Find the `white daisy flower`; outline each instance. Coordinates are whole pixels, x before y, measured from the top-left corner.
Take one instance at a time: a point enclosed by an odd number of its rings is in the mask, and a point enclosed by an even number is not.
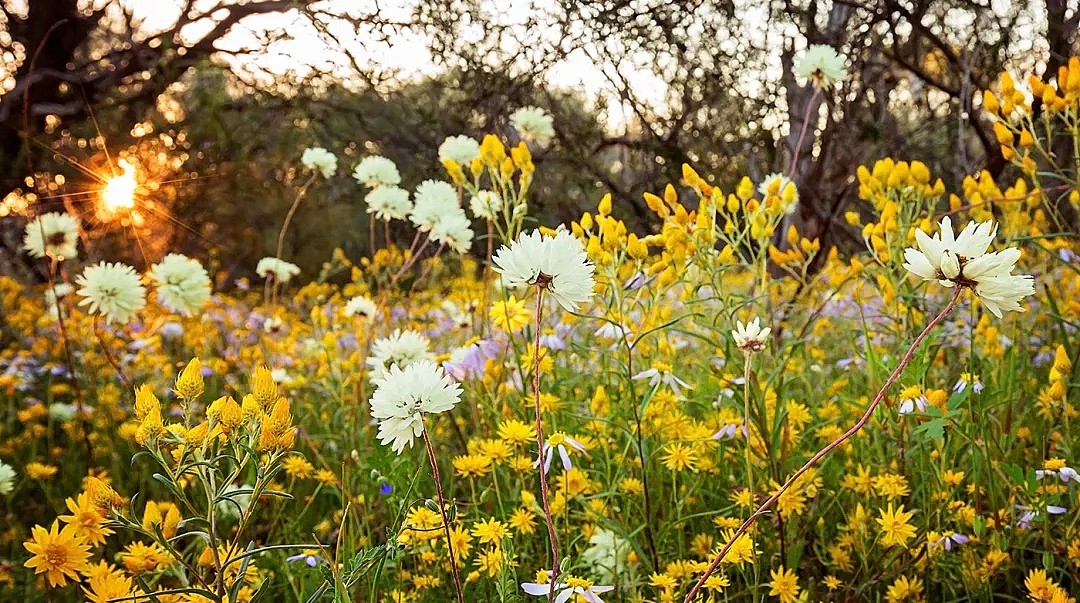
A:
[[[430,231],[444,216],[459,210],[457,193],[454,186],[444,181],[428,180],[423,182],[417,187],[414,197],[415,202],[409,216],[414,225],[422,232]]]
[[[553,117],[542,109],[530,106],[517,109],[510,117],[510,122],[523,138],[534,141],[539,145],[544,146],[554,137]]]
[[[954,236],[950,218],[946,216],[941,220],[939,233],[932,238],[920,229],[915,232],[918,248],[906,248],[904,268],[924,280],[936,280],[944,287],[969,287],[996,317],[1001,318],[1003,311],[1026,311],[1019,304],[1019,300],[1034,293],[1033,277],[1028,275],[1011,275],[1020,254],[1019,249],[1009,248],[996,252],[986,253],[996,233],[996,227],[992,221],[980,223],[970,222],[959,234]]]
[[[479,143],[474,139],[468,136],[460,135],[446,138],[439,148],[438,153],[440,160],[450,160],[465,166],[469,165],[479,154]]]
[[[76,283],[81,287],[77,292],[83,298],[78,305],[86,305],[90,314],[102,314],[108,322],[127,323],[135,313],[146,305],[146,291],[134,269],[129,266],[119,263],[102,262],[86,268],[76,279]]]
[[[501,199],[495,192],[487,190],[481,190],[476,195],[471,197],[470,204],[470,209],[475,217],[486,220],[494,220],[501,211],[503,204]]]
[[[737,328],[731,332],[733,338],[738,349],[746,353],[757,353],[763,351],[767,345],[768,339],[772,329],[768,327],[762,328],[758,317],[753,320],[744,325],[741,321],[737,321]]]
[[[67,213],[51,212],[39,216],[26,225],[23,246],[31,256],[38,258],[49,257],[61,261],[77,257],[77,247],[79,227],[79,222]]]
[[[156,283],[158,299],[162,306],[174,312],[184,315],[190,315],[201,309],[209,298],[211,293],[211,282],[207,272],[200,262],[180,254],[169,254],[160,262],[152,267],[147,275]]]
[[[794,70],[796,75],[811,82],[816,88],[821,89],[832,86],[835,82],[845,80],[847,75],[844,57],[836,52],[832,47],[825,45],[811,45],[796,64]]]
[[[375,188],[381,186],[395,186],[400,184],[401,178],[396,164],[390,159],[380,156],[370,156],[363,159],[355,168],[352,175],[357,182],[369,188]]]
[[[548,474],[550,470],[556,451],[558,452],[564,471],[568,471],[573,467],[567,447],[567,445],[580,452],[585,452],[586,450],[583,444],[573,438],[561,433],[557,433],[545,440],[542,450],[542,453],[533,464],[533,468],[539,468],[542,461],[544,474]]]
[[[457,252],[463,254],[468,252],[474,236],[469,219],[461,208],[454,208],[457,210],[443,215],[432,227],[430,236],[433,241],[446,244]]]
[[[336,173],[337,165],[337,158],[335,155],[324,148],[318,147],[312,147],[304,150],[301,159],[302,164],[307,168],[320,172],[324,178],[330,178]]]
[[[48,416],[53,422],[64,423],[70,421],[76,416],[78,409],[77,405],[57,402],[49,405],[48,410]]]
[[[275,257],[264,257],[257,264],[256,272],[260,277],[267,278],[271,275],[280,283],[287,283],[294,276],[300,273],[300,268],[294,264]]]
[[[10,466],[1,461],[0,462],[0,495],[8,495],[14,490],[14,482],[17,475],[14,469]]]
[[[587,580],[570,576],[564,583],[562,575],[552,588],[550,580],[550,572],[547,582],[521,583],[522,588],[528,595],[547,597],[552,590],[557,593],[554,599],[555,603],[567,603],[575,594],[588,603],[605,603],[598,595],[614,590],[614,586],[596,586]]]
[[[565,230],[560,230],[553,236],[546,236],[535,230],[529,233],[523,233],[508,247],[502,246],[492,259],[495,272],[501,274],[504,287],[514,287],[536,285],[544,288],[566,311],[576,311],[579,304],[588,301],[593,296],[595,283],[593,276],[595,267],[588,259],[584,246],[581,241]]]
[[[436,414],[450,410],[460,401],[461,389],[444,371],[430,360],[424,359],[409,365],[403,369],[395,364],[381,377],[374,381],[375,389],[370,401],[372,417],[379,425],[377,436],[381,443],[389,445],[399,455],[407,445],[412,446],[413,439],[422,435],[424,431],[423,415]]]
[[[435,355],[429,351],[429,340],[418,332],[411,330],[397,330],[388,337],[377,339],[372,345],[372,349],[366,362],[373,379],[381,378],[391,366],[395,365],[404,368],[416,362],[423,361],[435,362]]]
[[[367,213],[375,214],[376,218],[386,221],[393,219],[405,219],[413,208],[410,198],[410,193],[406,190],[396,186],[378,186],[365,196],[365,201],[367,205]]]
[[[377,311],[377,307],[374,301],[365,296],[357,296],[350,299],[346,304],[344,308],[344,313],[348,316],[361,316],[369,318],[374,317]]]

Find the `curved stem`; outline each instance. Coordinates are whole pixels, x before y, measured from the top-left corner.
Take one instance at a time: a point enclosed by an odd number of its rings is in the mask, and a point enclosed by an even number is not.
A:
[[[748,517],[728,540],[727,544],[722,548],[684,599],[684,603],[691,603],[706,581],[716,570],[738,538],[746,533],[753,523],[771,507],[795,482],[821,459],[864,427],[875,411],[881,405],[888,390],[899,378],[903,370],[912,360],[915,352],[929,334],[957,304],[963,291],[963,287],[957,287],[950,301],[913,341],[898,365],[882,386],[860,419],[851,427],[812,456],[805,464],[792,474],[783,485]]]
[[[544,459],[544,441],[541,420],[540,369],[540,338],[543,301],[545,286],[538,284],[537,289],[535,316],[534,340],[533,377],[532,385],[535,405],[535,422],[538,451],[538,468],[540,476],[542,501],[546,525],[548,532],[552,561],[552,567],[549,579],[549,588],[548,597],[549,603],[553,602],[559,567],[559,550],[558,538],[552,518],[548,493],[548,484]]]
[[[443,524],[454,583],[457,602],[464,603],[462,588],[448,520],[445,509],[445,502],[436,456],[425,425],[422,435],[426,447],[428,459],[431,466],[435,483],[438,499],[440,512]]]

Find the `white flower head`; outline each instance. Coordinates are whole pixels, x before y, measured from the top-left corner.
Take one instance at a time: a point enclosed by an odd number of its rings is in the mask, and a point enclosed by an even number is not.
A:
[[[294,276],[300,273],[300,268],[294,264],[275,257],[264,257],[257,264],[256,272],[260,277],[267,278],[271,275],[280,283],[287,283]]]
[[[387,221],[394,219],[405,219],[413,208],[410,198],[410,193],[406,190],[396,186],[379,186],[369,192],[364,198],[367,205],[367,213],[374,214],[380,220]]]
[[[377,307],[374,301],[365,296],[357,296],[350,299],[346,304],[344,308],[344,313],[348,316],[362,316],[368,318],[374,317],[377,311]]]
[[[565,230],[560,230],[553,236],[547,236],[535,230],[521,235],[508,247],[502,246],[493,257],[494,271],[502,275],[503,284],[508,287],[535,285],[542,287],[567,311],[576,311],[579,304],[587,301],[593,297],[595,282],[593,276],[595,267],[588,259],[584,246],[581,241]]]
[[[411,330],[397,330],[388,337],[377,339],[372,345],[371,353],[366,361],[373,379],[381,378],[391,366],[395,365],[404,368],[416,362],[423,361],[435,362],[435,355],[429,351],[429,340],[418,332]]]
[[[60,311],[58,307],[59,300],[65,297],[73,291],[73,287],[67,283],[57,283],[45,289],[44,295],[47,309],[47,315],[58,319]]]
[[[847,75],[844,57],[831,47],[827,45],[811,45],[796,64],[794,70],[796,75],[811,82],[816,88],[821,89],[831,86],[836,82],[846,79]]]
[[[430,230],[444,217],[459,210],[457,193],[453,185],[444,181],[428,180],[423,182],[417,187],[414,197],[415,202],[409,216],[414,225],[422,232],[426,232]]]
[[[302,154],[301,161],[306,168],[320,172],[324,178],[330,178],[336,173],[337,165],[337,158],[335,155],[324,148],[318,147],[312,147],[304,150]]]
[[[79,228],[79,222],[67,213],[51,212],[39,216],[26,225],[23,246],[31,256],[38,258],[49,257],[60,261],[77,257],[77,247]]]
[[[0,495],[8,495],[14,490],[14,481],[17,475],[14,469],[10,466],[1,461],[0,462]]]
[[[436,414],[450,410],[460,401],[461,387],[448,376],[443,369],[430,360],[424,359],[402,368],[395,364],[381,377],[374,380],[375,390],[370,401],[372,418],[379,422],[377,437],[382,444],[390,444],[395,453],[400,454],[408,444],[411,448],[414,438],[424,434],[423,415]]]
[[[388,158],[380,156],[370,156],[363,159],[355,168],[352,175],[357,182],[369,188],[375,188],[381,186],[395,186],[400,184],[401,178],[396,164]]]
[[[479,143],[474,139],[468,136],[460,135],[446,138],[439,148],[438,153],[440,160],[449,160],[465,166],[469,165],[479,154]]]
[[[1021,299],[1034,293],[1033,276],[1010,274],[1020,256],[1020,249],[1012,248],[986,253],[996,233],[996,227],[992,221],[980,223],[969,222],[959,235],[954,235],[950,218],[946,216],[941,220],[939,233],[932,237],[920,229],[915,231],[918,248],[906,248],[904,268],[926,281],[936,280],[944,287],[969,287],[996,317],[1001,318],[1003,311],[1026,311],[1018,304]]]
[[[433,241],[444,244],[458,252],[463,254],[468,252],[474,236],[469,219],[461,208],[454,208],[457,210],[443,215],[432,227],[430,236]]]
[[[180,254],[169,254],[160,262],[151,268],[148,275],[156,284],[158,299],[163,307],[183,315],[190,315],[201,309],[209,298],[211,291],[211,281],[205,268],[196,260]]]
[[[90,314],[102,314],[108,322],[127,323],[134,314],[145,306],[146,291],[134,269],[124,264],[117,263],[102,262],[86,268],[76,279],[76,283],[81,287],[77,292],[83,298],[78,305],[86,305]]]
[[[529,595],[546,597],[552,592],[557,593],[554,599],[555,603],[565,603],[575,595],[580,595],[581,599],[589,603],[604,603],[599,595],[613,590],[615,586],[595,586],[590,581],[572,576],[564,578],[561,574],[556,584],[552,585],[550,572],[540,572],[546,574],[546,581],[526,582],[521,584],[522,589]]]
[[[554,136],[553,117],[542,109],[530,106],[517,109],[510,117],[510,122],[523,138],[533,141],[542,146],[546,145]]]
[[[753,320],[744,325],[741,321],[737,321],[737,328],[731,332],[733,338],[738,349],[746,353],[757,353],[763,351],[767,345],[768,339],[772,329],[768,327],[762,328],[758,317]]]
[[[631,549],[630,543],[617,535],[612,531],[598,527],[589,539],[589,546],[583,552],[581,556],[581,562],[591,568],[591,573],[604,582],[612,583],[618,576],[624,580],[628,580],[628,556]]]
[[[779,199],[784,213],[788,215],[793,214],[797,208],[798,200],[798,195],[797,188],[794,182],[784,175],[779,173],[774,173],[765,177],[759,186],[758,191],[767,200],[771,197]]]
[[[503,203],[498,194],[489,190],[482,190],[470,199],[470,209],[475,217],[486,220],[494,220],[498,214],[502,211]]]

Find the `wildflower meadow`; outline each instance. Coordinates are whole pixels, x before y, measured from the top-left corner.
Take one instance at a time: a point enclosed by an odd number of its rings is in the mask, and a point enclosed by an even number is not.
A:
[[[560,122],[531,105],[506,111],[513,131],[446,138],[423,180],[409,181],[393,160],[372,152],[344,154],[314,146],[295,148],[293,202],[282,216],[274,253],[248,268],[259,278],[222,281],[221,258],[164,253],[138,268],[86,244],[79,215],[59,210],[23,218],[23,247],[46,277],[40,283],[0,277],[0,601],[180,602],[469,602],[1004,601],[1071,602],[1080,590],[1080,478],[1073,431],[1080,334],[1080,246],[1066,224],[1080,209],[1076,165],[1055,162],[1058,144],[1080,145],[1080,59],[1073,58],[1049,79],[1004,73],[980,97],[1002,155],[1019,176],[1007,187],[977,172],[952,191],[917,157],[870,158],[848,177],[863,205],[838,217],[862,237],[860,244],[825,248],[792,222],[801,194],[793,179],[798,160],[768,177],[722,179],[682,164],[682,178],[646,192],[647,229],[629,227],[627,207],[601,191],[572,223],[543,223],[530,203],[539,162]],[[367,213],[365,254],[334,252],[316,273],[295,263],[283,241],[331,178],[349,180]],[[798,55],[796,71],[817,102],[848,77],[844,55],[814,45]],[[101,194],[122,212],[140,186],[125,170]]]

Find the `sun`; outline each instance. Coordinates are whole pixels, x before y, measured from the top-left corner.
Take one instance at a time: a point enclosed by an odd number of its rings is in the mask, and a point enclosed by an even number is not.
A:
[[[135,204],[135,197],[138,184],[136,179],[134,166],[122,158],[118,163],[122,170],[122,174],[113,177],[108,180],[102,193],[103,207],[108,213],[116,213],[120,211],[133,208]]]

